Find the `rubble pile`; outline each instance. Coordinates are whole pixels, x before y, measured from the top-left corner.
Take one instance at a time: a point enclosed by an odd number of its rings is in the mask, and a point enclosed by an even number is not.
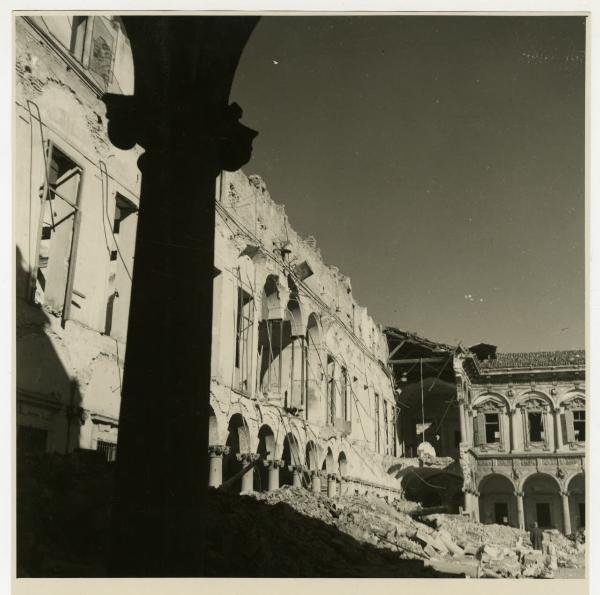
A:
[[[462,515],[442,514],[428,514],[416,520],[420,505],[411,502],[401,501],[390,504],[383,499],[373,496],[343,496],[333,499],[301,489],[286,486],[273,492],[253,494],[251,498],[272,506],[285,505],[304,517],[310,517],[351,537],[355,542],[395,553],[400,561],[420,560],[431,568],[454,575],[491,578],[551,578],[558,567],[581,568],[584,560],[583,546],[555,531],[546,531],[544,535],[544,551],[538,551],[533,549],[527,532],[509,526],[477,523]]]
[[[237,496],[220,490],[210,489],[209,496],[206,560],[206,575],[213,577],[308,577],[331,578],[413,577],[418,578],[453,577],[425,565],[423,559],[418,559],[419,546],[413,545],[415,552],[413,559],[400,555],[401,550],[394,542],[396,524],[375,505],[359,497],[333,499],[298,488],[291,488],[287,486],[273,492]],[[408,526],[413,520],[389,507],[388,512],[401,516]]]

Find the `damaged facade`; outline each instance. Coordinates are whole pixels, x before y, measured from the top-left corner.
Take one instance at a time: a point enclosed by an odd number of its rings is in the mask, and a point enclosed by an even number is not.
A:
[[[211,484],[216,486],[238,473],[244,464],[261,455],[266,459],[241,477],[240,490],[262,490],[284,484],[303,485],[315,490],[371,490],[399,497],[398,482],[386,472],[397,452],[394,387],[387,365],[387,342],[379,326],[353,298],[350,280],[333,267],[324,264],[314,238],[302,238],[290,228],[283,208],[272,201],[261,178],[237,173],[223,174],[217,182],[217,219],[214,294],[210,450],[212,459]]]
[[[528,529],[536,522],[540,527],[557,529],[568,534],[585,527],[585,443],[586,427],[585,352],[581,350],[525,353],[498,353],[494,345],[480,344],[467,349],[436,343],[396,329],[387,329],[392,364],[398,383],[402,386],[400,423],[401,447],[404,456],[419,456],[415,468],[408,466],[400,473],[407,495],[435,504],[445,504],[455,513],[462,507],[476,520]]]
[[[19,453],[42,451],[65,453],[78,448],[99,450],[108,461],[115,458],[122,373],[139,196],[138,151],[119,151],[108,141],[104,106],[100,99],[104,92],[133,93],[133,66],[130,45],[118,18],[95,16],[38,16],[16,18],[15,136],[15,174],[14,230],[16,243],[17,447]]]

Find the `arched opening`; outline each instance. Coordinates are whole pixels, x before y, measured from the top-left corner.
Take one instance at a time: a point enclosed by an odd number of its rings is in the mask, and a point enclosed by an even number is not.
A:
[[[247,423],[241,414],[237,413],[230,418],[228,426],[228,435],[226,444],[229,448],[228,454],[224,457],[223,464],[223,481],[226,481],[243,469],[243,462],[237,460],[237,454],[250,453],[250,438]],[[237,492],[241,491],[241,478],[238,478],[231,489]]]
[[[266,279],[262,294],[261,304],[262,308],[262,314],[258,332],[258,354],[260,365],[259,375],[261,392],[265,394],[272,393],[279,393],[281,388],[282,368],[282,361],[281,354],[283,343],[283,321],[284,311],[280,298],[280,289],[277,276],[269,275]]]
[[[554,528],[562,531],[563,527],[563,520],[562,516],[560,490],[559,485],[555,478],[547,474],[541,473],[535,473],[526,479],[523,487],[524,499],[525,529],[529,529],[536,521],[541,529],[547,529]]]
[[[275,437],[273,431],[269,426],[265,424],[260,429],[258,435],[258,443],[257,452],[261,457],[262,460],[273,460],[275,456]],[[267,489],[268,483],[268,468],[261,462],[258,463],[254,477],[254,488],[258,491],[263,491]]]
[[[344,452],[343,451],[339,453],[338,460],[338,470],[340,477],[343,477],[347,475],[348,467],[348,463],[347,458]]]
[[[493,473],[483,478],[480,483],[479,488],[479,514],[481,523],[490,524],[508,525],[518,527],[518,515],[516,499],[514,494],[515,490],[513,483],[509,478],[501,474]]]
[[[326,456],[324,460],[322,465],[322,469],[328,473],[334,473],[336,472],[334,456],[332,450],[328,447]]]
[[[282,386],[284,401],[284,407],[298,411],[305,409],[306,361],[306,352],[305,333],[303,327],[301,307],[297,298],[293,297],[287,303],[287,320],[283,322],[282,341]]]
[[[323,415],[321,400],[323,373],[323,367],[321,351],[321,333],[319,320],[317,314],[311,313],[308,319],[306,338],[306,374],[307,378],[306,389],[306,418],[310,421],[321,424]]]
[[[209,446],[215,445],[219,444],[219,439],[218,424],[216,416],[213,408],[209,404]]]
[[[289,433],[284,437],[282,457],[284,465],[280,472],[280,485],[292,485],[293,481],[293,472],[290,470],[290,466],[301,465],[302,463],[299,446],[296,438],[293,434]]]
[[[583,473],[579,473],[570,480],[568,485],[569,501],[569,507],[572,531],[576,531],[579,529],[584,529],[586,520],[585,511],[585,481]]]
[[[312,471],[318,469],[318,453],[316,445],[313,441],[309,441],[306,446],[305,457],[305,464],[308,469]]]

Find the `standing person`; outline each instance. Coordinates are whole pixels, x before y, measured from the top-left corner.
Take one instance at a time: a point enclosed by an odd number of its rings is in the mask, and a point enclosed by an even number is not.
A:
[[[530,532],[530,537],[533,548],[542,551],[543,534],[542,530],[538,526],[537,520],[533,525],[533,527]]]

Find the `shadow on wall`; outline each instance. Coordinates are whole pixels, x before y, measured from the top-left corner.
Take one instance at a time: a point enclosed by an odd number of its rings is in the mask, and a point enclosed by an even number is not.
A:
[[[43,556],[44,547],[42,534],[54,531],[69,533],[71,521],[63,524],[57,519],[61,516],[49,512],[44,503],[44,498],[51,498],[58,507],[69,483],[75,480],[76,472],[69,480],[61,470],[67,464],[67,454],[78,448],[83,417],[82,400],[78,382],[66,370],[48,334],[53,322],[50,315],[40,306],[28,301],[30,276],[24,265],[21,252],[17,247],[16,260],[16,413],[17,517],[17,576],[53,576],[51,569],[47,575],[31,573]],[[47,453],[63,453],[57,460],[62,459],[61,464],[46,466],[40,463]],[[99,457],[97,451],[92,451],[87,456]],[[53,486],[45,491],[41,485]]]

